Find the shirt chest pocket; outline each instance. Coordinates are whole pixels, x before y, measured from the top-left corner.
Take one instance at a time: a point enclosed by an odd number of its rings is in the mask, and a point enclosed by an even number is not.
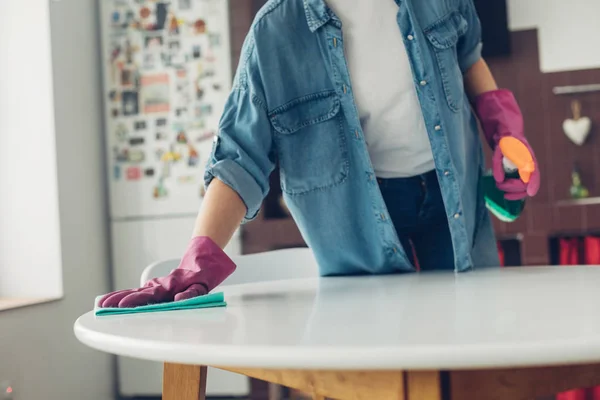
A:
[[[302,97],[277,108],[269,113],[272,125],[275,130],[275,141],[278,153],[282,190],[290,195],[299,195],[318,190],[323,190],[344,182],[348,174],[349,164],[340,102],[335,91],[317,93]]]
[[[446,17],[438,21],[425,29],[424,32],[430,44],[432,45],[440,74],[446,99],[449,107],[452,111],[456,112],[460,110],[463,104],[465,93],[462,73],[459,66],[457,45],[458,46],[460,37],[465,34],[468,28],[468,24],[465,18],[459,12],[453,12]]]

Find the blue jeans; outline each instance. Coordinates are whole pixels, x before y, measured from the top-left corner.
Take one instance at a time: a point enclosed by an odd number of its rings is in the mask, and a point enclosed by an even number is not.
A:
[[[391,218],[402,245],[411,262],[415,263],[414,256],[415,252],[421,271],[434,270],[454,270],[454,255],[452,241],[448,223],[448,218],[445,210],[440,188],[435,171],[431,171],[422,175],[408,178],[378,179],[380,188]]]

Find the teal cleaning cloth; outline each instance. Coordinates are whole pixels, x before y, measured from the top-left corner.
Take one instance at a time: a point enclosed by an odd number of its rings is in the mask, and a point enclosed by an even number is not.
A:
[[[142,313],[182,310],[206,308],[223,307],[227,305],[224,300],[224,296],[222,292],[195,297],[184,300],[157,304],[153,304],[131,308],[102,308],[97,305],[101,297],[96,298],[95,302],[94,311],[96,316],[107,315],[116,315]]]

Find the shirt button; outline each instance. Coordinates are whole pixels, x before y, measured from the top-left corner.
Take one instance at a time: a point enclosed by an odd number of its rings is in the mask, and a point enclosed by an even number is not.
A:
[[[460,218],[460,214],[459,213],[455,213],[457,214],[454,214],[454,219],[459,219]]]
[[[414,36],[413,35],[409,35],[408,34],[407,39],[410,41],[414,40]]]
[[[423,86],[427,85],[427,81],[423,80],[421,82],[420,80],[420,85]]]
[[[447,176],[451,175],[450,174],[450,172],[448,171],[444,171],[444,175]]]
[[[439,125],[437,125],[434,127],[435,131],[440,131],[441,130],[441,126]]]

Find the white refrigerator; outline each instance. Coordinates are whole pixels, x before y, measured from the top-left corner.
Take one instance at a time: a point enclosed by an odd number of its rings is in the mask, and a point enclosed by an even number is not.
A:
[[[107,178],[109,195],[113,290],[137,287],[143,269],[153,261],[181,257],[190,238],[196,215],[204,194],[203,185],[204,170],[232,80],[228,0],[99,0],[101,38]],[[118,379],[120,395],[125,397],[144,396],[159,396],[161,392],[162,368],[161,364],[118,357]],[[248,378],[210,369],[208,383],[208,394],[218,396],[243,396],[249,393]],[[240,253],[240,242],[237,234],[226,250],[232,256]]]

